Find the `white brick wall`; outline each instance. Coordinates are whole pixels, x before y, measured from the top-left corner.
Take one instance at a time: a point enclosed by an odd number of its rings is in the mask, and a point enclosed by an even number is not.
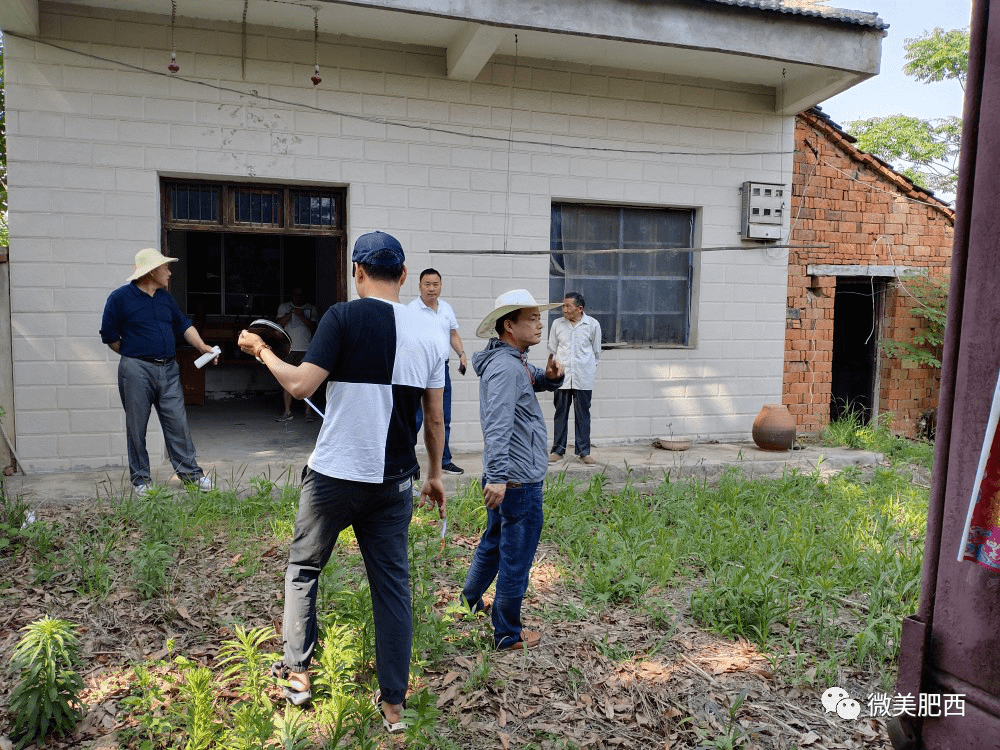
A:
[[[377,228],[396,233],[410,253],[410,277],[402,297],[416,297],[418,270],[431,265],[443,272],[445,296],[457,310],[467,351],[482,347],[473,330],[501,291],[524,285],[538,298],[547,297],[547,256],[502,257],[488,251],[547,251],[551,201],[605,201],[696,208],[700,241],[707,245],[738,245],[739,185],[747,179],[788,183],[791,158],[768,155],[650,155],[623,151],[707,151],[792,149],[792,126],[772,113],[773,92],[757,88],[532,60],[496,58],[473,83],[447,80],[442,50],[327,38],[320,43],[322,85],[311,86],[313,44],[301,34],[250,27],[246,81],[241,80],[239,25],[191,26],[179,17],[176,37],[181,74],[200,83],[163,75],[169,56],[165,18],[149,15],[83,17],[86,11],[67,6],[42,6],[42,35],[56,43],[151,70],[145,73],[13,37],[5,40],[11,229],[12,325],[19,456],[31,470],[121,464],[124,451],[123,418],[116,388],[117,357],[100,344],[98,332],[105,296],[127,276],[136,250],[160,244],[159,173],[214,179],[249,178],[347,186],[350,237]],[[704,253],[697,262],[695,349],[617,349],[604,352],[594,397],[594,438],[599,442],[644,439],[663,434],[745,438],[762,403],[780,400],[786,275],[784,252],[749,246],[742,250]],[[479,449],[478,379],[454,373],[453,450]],[[151,450],[163,450],[155,419],[150,426]],[[544,341],[530,357],[539,364],[545,359]],[[510,149],[505,141],[513,118],[515,143]],[[541,399],[551,419],[551,396]]]

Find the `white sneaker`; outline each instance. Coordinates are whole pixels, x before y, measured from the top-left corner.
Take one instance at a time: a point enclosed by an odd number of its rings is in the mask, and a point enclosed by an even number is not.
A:
[[[204,475],[193,483],[200,491],[205,492],[211,491],[215,488],[211,477]]]
[[[152,488],[150,484],[138,484],[133,486],[133,491],[135,495],[139,497],[143,497],[147,495]]]

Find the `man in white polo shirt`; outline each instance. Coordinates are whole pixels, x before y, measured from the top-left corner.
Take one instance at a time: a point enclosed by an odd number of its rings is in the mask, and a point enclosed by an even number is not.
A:
[[[440,299],[442,277],[438,271],[431,267],[421,272],[419,282],[420,296],[409,303],[410,307],[423,313],[433,319],[435,325],[439,326],[445,341],[459,356],[459,373],[464,376],[467,369],[467,362],[463,344],[458,332],[459,324],[452,308],[447,301]],[[452,389],[449,368],[446,362],[443,406],[445,426],[445,435],[442,462],[442,472],[452,474],[461,474],[465,471],[453,463],[450,448],[451,399]],[[421,429],[422,411],[418,410],[417,417],[417,430]]]

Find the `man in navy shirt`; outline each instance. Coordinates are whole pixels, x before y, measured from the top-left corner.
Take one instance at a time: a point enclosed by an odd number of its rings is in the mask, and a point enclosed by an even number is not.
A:
[[[100,333],[103,342],[120,355],[118,374],[119,392],[126,415],[127,446],[131,482],[137,494],[144,495],[152,483],[148,453],[146,447],[146,430],[151,408],[155,406],[161,425],[169,457],[178,477],[204,491],[212,490],[212,481],[197,464],[195,450],[187,423],[179,367],[175,359],[175,340],[181,337],[202,354],[214,351],[202,339],[190,320],[182,313],[167,288],[171,274],[169,264],[179,259],[164,256],[155,249],[147,248],[136,253],[134,270],[127,284],[113,291],[106,302]]]
[[[360,299],[334,305],[324,313],[302,363],[296,366],[282,361],[258,335],[242,330],[238,342],[241,349],[261,361],[294,398],[307,398],[325,382],[326,406],[323,424],[304,474],[285,578],[285,598],[283,623],[284,659],[273,666],[272,675],[286,681],[285,698],[298,706],[311,700],[309,669],[318,638],[316,604],[319,579],[341,531],[352,526],[365,563],[372,601],[379,689],[372,698],[390,734],[406,730],[402,715],[408,683],[413,631],[408,563],[408,531],[413,505],[413,478],[419,469],[415,450],[417,405],[423,404],[424,439],[430,465],[421,490],[421,502],[437,506],[444,519],[445,499],[441,477],[444,424],[442,405],[447,342],[420,312],[398,302],[406,274],[403,246],[390,234],[375,231],[358,237],[352,255],[352,276]]]

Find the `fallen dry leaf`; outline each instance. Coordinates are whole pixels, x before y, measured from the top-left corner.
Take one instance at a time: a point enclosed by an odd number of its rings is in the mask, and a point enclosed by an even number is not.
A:
[[[458,692],[458,685],[451,685],[439,698],[436,705],[439,709],[454,699]]]

